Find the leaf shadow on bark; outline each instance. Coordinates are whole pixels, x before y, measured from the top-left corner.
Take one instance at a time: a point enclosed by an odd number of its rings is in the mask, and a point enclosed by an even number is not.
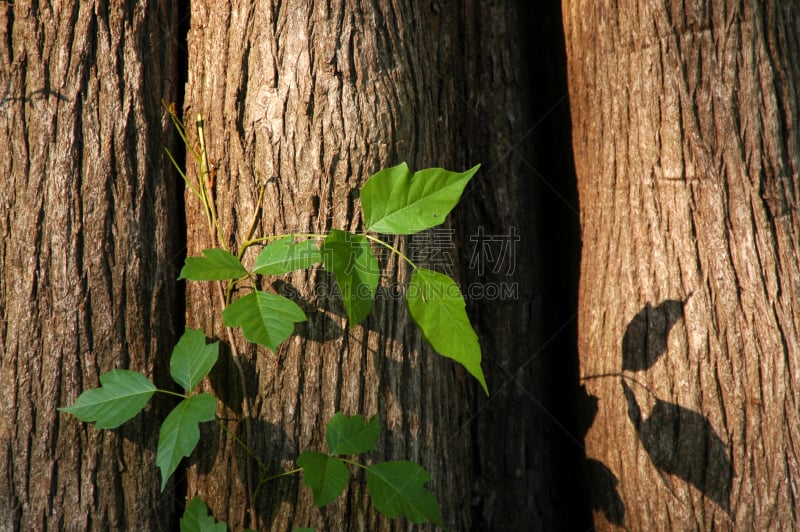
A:
[[[248,479],[248,467],[252,474],[252,489],[258,488],[260,478],[278,474],[290,468],[287,464],[294,464],[298,455],[296,446],[285,431],[275,424],[261,419],[246,417],[238,420],[235,431],[236,438],[247,445],[252,454],[239,444],[235,444],[234,452],[235,462],[230,469],[231,476],[237,476],[239,485],[247,487],[251,485]],[[296,496],[299,478],[296,474],[274,479],[263,484],[257,491],[257,499],[253,502],[262,522],[270,523],[285,501],[293,501]],[[201,436],[197,446],[185,462],[186,468],[196,467],[199,475],[211,474],[220,450],[219,442],[227,437],[221,434],[221,428],[216,423],[204,423],[199,426]],[[255,455],[262,461],[260,465],[253,456]],[[267,467],[267,471],[262,471],[261,464]],[[253,435],[252,439],[248,433]]]
[[[656,398],[655,405],[645,420],[633,391],[622,379],[621,384],[627,405],[628,415],[651,461],[660,472],[674,475],[692,484],[705,496],[722,508],[727,514],[731,514],[729,499],[733,474],[733,467],[725,444],[713,428],[707,418],[700,413],[673,403]]]
[[[258,395],[258,385],[257,372],[252,362],[245,357],[241,356],[235,361],[229,345],[226,339],[220,341],[220,348],[218,361],[209,374],[209,381],[216,396],[230,409],[238,415],[242,415],[242,406],[245,398],[252,399]],[[239,367],[240,365],[245,382],[240,381]]]
[[[374,358],[377,373],[381,375],[381,381],[375,384],[380,388],[379,412],[385,424],[389,416],[387,404],[403,401],[404,415],[419,418],[422,414],[419,410],[421,403],[412,397],[418,392],[412,387],[404,387],[402,379],[386,378],[387,375],[405,375],[412,370],[403,362],[390,358],[383,347],[393,342],[406,346],[425,345],[422,335],[408,313],[404,288],[394,283],[378,285],[370,314],[356,327],[380,335],[382,339],[378,348],[367,344],[361,334],[351,334],[347,321],[347,315],[332,274],[320,270],[315,284],[316,288],[310,295],[281,280],[274,281],[271,286],[278,293],[292,300],[306,312],[309,321],[296,325],[296,333],[307,340],[323,342],[346,336],[344,348],[363,352]],[[381,443],[372,454],[377,459],[391,459],[392,454],[382,455],[383,450],[402,449],[409,445],[409,433],[390,429],[387,424],[382,431]],[[456,362],[436,354],[432,347],[428,346],[420,356],[433,357],[436,361],[449,367],[460,366]],[[464,370],[463,379],[473,385],[478,386]]]
[[[305,339],[321,343],[341,337],[347,333],[347,327],[342,327],[337,321],[346,320],[347,314],[332,275],[328,272],[321,271],[317,283],[317,291],[312,297],[304,296],[303,292],[290,283],[278,279],[271,284],[275,292],[290,299],[301,307],[308,317],[307,321],[296,324],[296,334]],[[370,313],[359,325],[393,340],[401,342],[406,340],[404,333],[408,327],[383,327],[384,320],[375,319],[379,316],[390,316],[395,318],[390,321],[405,320],[415,329],[408,314],[404,290],[399,287],[378,285]]]
[[[586,473],[589,484],[589,493],[590,503],[593,511],[600,511],[610,523],[620,526],[624,524],[625,506],[617,489],[619,480],[605,464],[598,460],[587,457],[586,464]],[[597,414],[599,398],[588,393],[585,385],[579,387],[577,400],[578,414],[578,429],[582,442],[588,432]]]
[[[338,324],[328,313],[340,317],[345,315],[344,308],[333,310],[329,293],[317,294],[317,303],[313,302],[291,283],[279,279],[272,282],[271,286],[276,293],[291,300],[300,306],[307,315],[307,321],[296,324],[295,333],[305,339],[321,343],[338,338],[345,334],[345,329]],[[330,281],[326,284],[319,284],[316,286],[333,286],[333,278],[328,274]]]
[[[660,357],[667,352],[667,338],[671,329],[683,315],[684,300],[665,300],[654,307],[649,303],[634,316],[627,326],[622,341],[622,370],[637,371],[647,370],[655,364]]]
[[[196,466],[198,473],[205,475],[210,473],[215,462],[219,451],[220,429],[216,423],[199,423],[200,438],[197,445],[189,456],[185,460],[186,469]]]
[[[246,443],[269,471],[262,471],[259,463],[239,445],[236,449],[236,463],[238,476],[243,485],[248,486],[248,469],[253,472],[253,489],[257,490],[257,497],[254,503],[262,523],[271,523],[285,501],[294,501],[297,494],[297,485],[300,479],[299,475],[291,475],[277,478],[265,483],[259,487],[259,475],[264,476],[275,475],[293,467],[298,455],[296,445],[285,431],[276,424],[258,418],[244,418],[237,424],[236,437]],[[248,428],[257,441],[252,441],[248,434]]]
[[[237,414],[242,415],[242,406],[245,399],[251,400],[259,395],[258,373],[252,361],[242,355],[235,361],[226,336],[220,339],[219,359],[209,374],[209,381],[217,397],[230,409]],[[326,298],[321,299],[322,304],[315,303],[304,297],[300,291],[290,283],[282,280],[276,280],[271,285],[275,293],[288,298],[299,305],[307,315],[307,321],[296,324],[294,333],[305,339],[321,343],[341,337],[346,331],[331,316],[339,317],[344,315],[344,311],[329,310],[329,304],[325,303]],[[240,378],[240,367],[244,382]]]
[[[6,107],[9,102],[21,101],[31,105],[33,105],[36,100],[47,100],[51,98],[64,102],[70,102],[72,101],[63,94],[59,92],[50,90],[47,88],[43,88],[29,92],[27,95],[10,95],[11,82],[10,82],[0,97],[0,109]]]

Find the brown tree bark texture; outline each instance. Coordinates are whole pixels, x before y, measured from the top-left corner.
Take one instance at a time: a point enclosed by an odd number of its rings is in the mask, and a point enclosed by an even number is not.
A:
[[[322,232],[335,228],[361,230],[357,191],[369,175],[382,168],[405,160],[413,169],[437,165],[466,168],[469,163],[457,157],[447,125],[439,120],[455,96],[425,69],[436,66],[440,32],[451,32],[440,18],[441,28],[427,28],[409,5],[383,5],[306,3],[193,2],[189,46],[188,117],[201,111],[206,117],[209,153],[217,167],[216,197],[226,245],[240,244],[255,212],[259,181],[267,185],[259,233]],[[393,259],[382,261],[388,272],[378,301],[366,323],[350,329],[332,292],[332,278],[324,272],[299,273],[285,278],[310,318],[276,353],[250,347],[236,331],[234,336],[238,355],[218,365],[210,384],[227,402],[219,414],[234,431],[277,470],[291,467],[300,450],[325,448],[324,426],[335,412],[380,416],[383,432],[375,459],[406,459],[420,462],[434,476],[429,486],[443,504],[444,519],[455,529],[467,528],[469,516],[469,438],[461,431],[468,419],[463,407],[475,385],[461,369],[424,347],[401,301],[388,298],[393,282],[403,282],[409,272]],[[262,486],[257,498],[251,497],[260,473],[224,431],[217,431],[215,445],[204,453],[189,480],[190,496],[197,491],[209,504],[216,516],[235,528],[248,526],[281,531],[295,525],[330,530],[402,529],[405,522],[391,522],[371,511],[363,482],[353,483],[344,496],[322,511],[312,506],[310,492],[295,477]],[[188,288],[187,322],[228,340],[219,319],[221,307],[215,288],[193,285]],[[190,204],[187,211],[190,255],[211,246],[202,214]],[[255,260],[255,248],[244,257],[246,262]]]
[[[580,284],[579,339],[581,371],[588,394],[597,401],[598,411],[585,439],[598,529],[617,524],[633,530],[677,529],[796,529],[800,491],[800,253],[798,106],[800,75],[800,15],[793,4],[778,2],[623,2],[565,1],[564,12],[575,158],[579,188],[583,247]]]
[[[100,374],[119,367],[168,376],[166,362],[175,337],[173,320],[176,249],[168,231],[174,230],[173,173],[165,172],[163,153],[168,126],[159,107],[161,97],[174,97],[174,64],[167,45],[175,22],[165,2],[61,2],[53,5],[17,1],[0,5],[0,234],[0,382],[0,528],[28,530],[140,530],[169,528],[175,502],[171,492],[159,493],[159,472],[153,465],[160,412],[150,410],[116,431],[99,431],[55,409],[73,402],[85,388],[97,386]]]
[[[370,173],[405,160],[413,170],[431,166],[464,169],[479,161],[484,165],[457,212],[456,243],[466,249],[478,225],[501,234],[512,225],[533,227],[534,191],[529,153],[532,118],[518,39],[526,31],[516,2],[419,3],[415,2],[309,2],[223,3],[193,1],[186,120],[201,111],[206,117],[209,151],[217,166],[216,194],[226,245],[240,244],[255,212],[258,182],[268,183],[259,229],[263,233],[327,231],[332,228],[361,230],[358,191]],[[219,413],[231,429],[279,470],[291,467],[299,450],[324,447],[324,425],[335,411],[380,416],[384,431],[375,459],[408,459],[420,462],[433,476],[429,486],[439,499],[447,527],[456,530],[553,523],[559,496],[553,482],[552,433],[560,431],[542,407],[548,375],[532,376],[546,358],[539,356],[541,300],[533,263],[538,238],[529,231],[517,256],[517,272],[532,272],[520,280],[520,301],[488,301],[469,306],[483,340],[486,371],[496,396],[473,403],[480,387],[451,361],[439,357],[422,344],[401,300],[385,297],[394,282],[404,283],[409,271],[391,258],[380,297],[364,325],[349,329],[326,273],[294,274],[281,281],[293,285],[310,321],[276,353],[249,348],[236,332],[237,359],[227,356],[210,378],[210,387],[227,399]],[[215,443],[199,453],[202,457],[189,475],[189,496],[200,493],[219,517],[235,527],[247,525],[282,531],[292,526],[314,526],[325,530],[405,529],[409,523],[388,521],[371,511],[361,477],[331,508],[313,509],[309,492],[294,479],[266,484],[255,498],[248,495],[258,483],[258,467],[248,465],[225,432],[211,431]],[[221,307],[217,289],[192,284],[188,289],[187,321],[228,341],[219,319]],[[189,254],[196,255],[214,243],[196,203],[188,204]],[[493,281],[491,275],[479,279],[462,270],[462,281]],[[254,260],[256,249],[245,255],[245,262]]]

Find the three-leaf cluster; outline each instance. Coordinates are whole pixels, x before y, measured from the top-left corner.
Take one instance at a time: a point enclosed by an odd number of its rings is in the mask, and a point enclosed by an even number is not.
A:
[[[170,372],[172,379],[187,391],[187,396],[157,389],[155,385],[143,375],[135,371],[116,369],[100,376],[101,387],[85,390],[72,406],[59,408],[85,422],[94,422],[97,429],[112,429],[118,427],[138,414],[145,406],[154,393],[160,392],[182,398],[162,423],[159,436],[156,461],[162,473],[162,491],[183,457],[189,456],[196,446],[200,438],[199,423],[214,420],[217,402],[212,394],[204,393],[189,395],[207,375],[217,360],[219,352],[218,341],[207,345],[202,329],[187,329],[173,350],[170,361]]]
[[[367,423],[362,415],[346,416],[338,411],[328,423],[326,429],[327,453],[315,451],[303,451],[296,461],[303,473],[303,482],[312,492],[314,505],[320,507],[332,502],[342,494],[350,479],[349,465],[366,470],[367,484],[372,503],[379,512],[393,519],[402,515],[412,523],[430,523],[443,526],[438,503],[434,495],[423,486],[430,480],[429,474],[420,465],[407,461],[395,461],[366,465],[344,457],[364,454],[373,451],[380,434],[380,425],[375,415]],[[195,497],[187,506],[180,523],[182,532],[208,531],[224,532],[228,529],[226,523],[216,522],[205,504],[199,497]],[[314,529],[302,529],[294,528],[293,532]]]
[[[336,499],[344,490],[350,479],[349,464],[366,470],[368,488],[372,503],[378,511],[390,518],[396,518],[401,514],[414,523],[433,523],[441,526],[442,522],[436,497],[423,486],[430,480],[429,474],[418,464],[408,461],[395,461],[364,465],[343,457],[368,453],[374,449],[380,433],[380,425],[375,415],[366,424],[362,415],[347,417],[339,411],[329,422],[326,429],[327,453],[315,451],[303,451],[296,461],[303,470],[303,481],[311,489],[315,506],[324,506]]]

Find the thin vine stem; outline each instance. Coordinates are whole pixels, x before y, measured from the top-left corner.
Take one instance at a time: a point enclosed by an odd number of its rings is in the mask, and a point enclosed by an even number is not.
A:
[[[213,194],[213,188],[214,184],[211,177],[210,166],[208,159],[204,131],[204,126],[202,114],[198,114],[196,123],[200,148],[200,185],[201,199],[204,205],[209,223],[209,231],[216,234],[218,245],[224,246],[224,241],[218,219]]]
[[[266,187],[263,183],[259,183],[259,192],[255,210],[248,230],[245,236],[244,242],[241,246],[237,258],[241,260],[245,252],[250,245],[248,243],[252,238],[253,233],[255,232],[256,226],[262,206]]]
[[[162,105],[167,111],[174,126],[182,140],[185,146],[199,166],[201,159],[194,148],[190,144],[187,138],[185,126],[177,115],[174,103],[168,103],[162,99]],[[164,149],[173,166],[179,174],[187,187],[198,199],[202,201],[202,197],[200,192],[190,181],[186,174],[169,149],[165,147]]]
[[[246,453],[256,461],[262,471],[266,473],[269,469],[252,449],[228,427],[218,418],[214,417],[216,422],[222,430],[226,432]]]
[[[253,245],[289,237],[296,238],[324,239],[329,235],[322,233],[289,233],[285,234],[280,234],[264,236],[265,237],[250,238],[243,243],[243,250]]]
[[[327,234],[305,233],[296,233],[273,235],[253,239],[252,234],[255,228],[256,214],[254,218],[245,240],[241,246],[237,257],[240,261],[248,248],[254,245],[272,240],[277,240],[288,237],[295,238],[325,238]],[[252,277],[248,271],[248,276],[229,281],[225,291],[225,302],[226,306],[231,303],[233,290],[238,282],[243,279]],[[259,197],[259,203],[262,201],[264,187]]]
[[[189,396],[185,394],[181,394],[173,391],[161,389],[157,389],[156,392],[162,393],[168,395],[169,395],[183,399],[187,399],[190,397]]]
[[[364,237],[388,249],[396,254],[400,257],[411,266],[414,270],[418,270],[418,266],[409,258],[395,247],[388,243],[378,238],[367,233],[364,233]]]
[[[265,478],[261,480],[261,483],[266,483],[277,479],[283,477],[288,476],[302,472],[304,468],[296,468],[291,470],[282,472]]]
[[[251,244],[247,244],[252,238],[252,236],[255,231],[258,219],[262,208],[264,195],[266,187],[263,183],[259,183],[259,192],[255,210],[253,214],[249,228],[245,236],[244,241],[239,250],[237,257],[240,261]],[[238,283],[239,279],[229,280],[225,293],[225,303],[227,307],[231,302],[232,294],[236,284]],[[247,277],[250,277],[249,272]]]
[[[291,470],[282,472],[265,478],[260,478],[258,485],[255,490],[254,494],[254,498],[256,498],[262,486],[270,482],[279,478],[288,476],[302,472],[304,470],[301,468],[296,468]]]
[[[201,164],[201,159],[197,151],[193,148],[188,140],[186,133],[186,128],[184,124],[180,119],[177,114],[174,103],[169,104],[164,100],[162,98],[162,105],[167,111],[174,125],[185,145],[192,155],[197,164]]]
[[[216,238],[218,245],[222,246],[227,250],[223,237],[217,214],[213,189],[214,185],[207,154],[202,114],[198,114],[196,123],[200,148],[199,157],[194,158],[199,167],[199,181],[200,199],[203,204],[209,224],[208,229],[212,241]],[[230,327],[225,327],[232,355],[242,387],[247,386],[243,368],[239,360],[239,353]],[[249,511],[251,519],[256,520],[255,499],[253,484],[253,475],[249,461],[245,466],[249,501]],[[249,446],[225,426],[218,418],[217,423],[244,449],[246,453],[253,457],[262,469],[266,467]],[[249,400],[245,397],[242,402],[243,411],[245,418],[244,423],[247,439],[252,442],[251,412]],[[222,283],[217,283],[219,297],[224,309],[230,302],[230,287],[227,295]],[[261,190],[259,198],[259,204],[250,227],[254,228],[263,195]]]
[[[369,467],[353,460],[339,457],[340,460],[344,462],[367,471],[369,471]]]

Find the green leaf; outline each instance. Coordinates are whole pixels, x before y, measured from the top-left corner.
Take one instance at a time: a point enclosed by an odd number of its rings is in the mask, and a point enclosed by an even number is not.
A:
[[[488,391],[481,365],[481,352],[477,336],[472,327],[466,312],[464,299],[456,283],[447,275],[429,269],[419,268],[413,272],[407,291],[406,298],[411,316],[422,332],[427,342],[440,354],[461,363],[481,384],[488,396]]]
[[[377,463],[367,468],[367,478],[369,491],[372,502],[376,509],[388,517],[394,519],[401,513],[410,521],[414,523],[423,523],[428,522],[443,526],[438,504],[434,495],[425,488],[424,484],[431,480],[429,475],[420,465],[407,461]]]
[[[325,239],[321,247],[324,266],[328,271],[334,273],[341,297],[346,310],[351,327],[363,321],[370,312],[378,283],[380,278],[380,271],[378,263],[367,238],[363,236],[339,230],[332,230]]]
[[[173,350],[170,361],[170,373],[173,379],[188,392],[192,391],[205,377],[217,361],[219,353],[219,342],[205,344],[205,336],[203,330],[187,328]]]
[[[208,508],[199,496],[195,496],[186,508],[184,514],[180,520],[180,532],[227,532],[227,524],[223,522],[216,522],[214,518],[210,516]]]
[[[86,390],[81,394],[73,405],[59,408],[59,410],[73,415],[84,422],[96,422],[96,429],[112,429],[117,427],[136,416],[146,404],[157,388],[143,375],[135,371],[116,369],[99,376],[101,387]]]
[[[222,249],[211,249],[203,250],[204,257],[186,257],[185,264],[180,273],[178,280],[184,279],[196,281],[231,280],[240,278],[247,275],[247,271],[242,264],[240,260],[227,251]]]
[[[323,453],[312,451],[305,451],[297,458],[297,465],[304,469],[303,478],[303,483],[312,490],[314,505],[320,507],[330,503],[340,495],[346,486],[350,477],[348,469],[342,460]]]
[[[157,452],[156,462],[162,473],[162,491],[171,475],[175,470],[183,457],[189,456],[199,441],[200,435],[198,424],[202,422],[213,420],[215,416],[216,402],[213,395],[206,393],[191,396],[181,401],[170,413],[164,421],[160,430]]]
[[[377,416],[373,416],[366,425],[362,415],[355,415],[347,418],[342,412],[338,412],[329,421],[326,430],[326,436],[329,452],[333,455],[362,454],[373,450],[380,433],[380,426]]]
[[[267,347],[276,353],[280,344],[294,333],[294,324],[307,320],[306,316],[299,306],[287,298],[274,294],[256,290],[256,291],[236,300],[225,309],[222,314],[224,324],[229,327],[241,326],[245,338],[250,341]]]
[[[380,171],[371,177],[364,185],[361,192],[361,201],[367,230],[387,234],[412,234],[441,224],[458,202],[466,185],[478,170],[478,165],[462,173],[452,172],[437,167],[418,171],[411,176],[407,164],[403,164]]]
[[[322,261],[321,254],[314,240],[307,240],[295,242],[293,237],[286,237],[273,242],[265,247],[259,255],[253,268],[253,273],[268,275],[280,275],[308,268]]]

